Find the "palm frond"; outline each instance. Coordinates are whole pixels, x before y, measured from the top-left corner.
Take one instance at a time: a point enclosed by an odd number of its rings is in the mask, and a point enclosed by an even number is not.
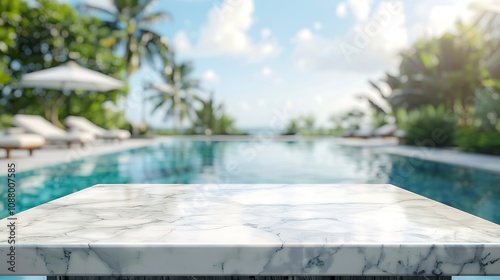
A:
[[[150,6],[153,2],[155,0],[134,0],[133,10],[132,13],[137,16],[146,12],[147,12],[148,6]]]
[[[103,13],[108,15],[109,16],[115,17],[117,16],[117,12],[116,10],[114,11],[101,6],[90,4],[92,3],[85,3],[80,5],[80,8],[83,9],[90,11],[94,11]]]
[[[171,21],[172,17],[169,13],[161,11],[159,12],[157,12],[146,15],[140,19],[139,20],[139,25],[140,27],[153,24],[158,22],[165,21]]]
[[[164,105],[167,101],[168,100],[163,99],[159,101],[152,110],[151,113],[153,113],[158,109]]]

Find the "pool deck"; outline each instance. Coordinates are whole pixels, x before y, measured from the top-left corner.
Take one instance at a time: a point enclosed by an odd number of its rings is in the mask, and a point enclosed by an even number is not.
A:
[[[347,146],[358,147],[369,149],[374,152],[392,154],[406,156],[420,159],[467,167],[475,168],[500,173],[500,156],[462,152],[457,150],[437,148],[431,146],[427,147],[419,147],[403,145],[398,145],[395,139],[387,138],[389,139],[336,139],[337,143]]]
[[[395,139],[347,139],[328,137],[275,136],[272,137],[260,135],[252,135],[248,136],[164,136],[152,138],[132,139],[121,142],[96,142],[87,146],[86,148],[75,147],[69,150],[64,147],[55,147],[51,146],[35,151],[33,157],[29,157],[27,151],[20,151],[16,150],[12,151],[12,159],[4,159],[4,150],[0,151],[0,176],[7,174],[7,163],[16,163],[18,173],[19,172],[41,167],[62,163],[81,158],[117,152],[130,149],[143,147],[164,141],[172,140],[191,141],[189,140],[206,141],[305,141],[319,139],[330,140],[341,145],[364,148],[369,149],[374,152],[385,153],[407,156],[455,165],[476,168],[494,172],[500,173],[500,156],[496,156],[461,152],[456,150],[434,148],[430,147],[423,148],[410,146],[398,145]]]
[[[120,275],[137,276],[160,275],[185,276],[276,275],[317,276],[418,276],[500,275],[500,226],[469,214],[394,186],[385,184],[364,185],[360,184],[296,185],[215,185],[97,185],[17,214],[14,220],[0,220],[0,274],[14,276],[7,268],[15,264],[17,275],[115,276]],[[15,262],[10,263],[4,259],[12,250],[7,242],[13,230],[15,234]],[[15,223],[9,230],[8,223]]]
[[[75,146],[68,150],[65,146],[49,146],[35,151],[32,157],[28,156],[28,152],[24,150],[13,150],[11,153],[11,159],[4,158],[3,149],[0,153],[0,176],[7,174],[7,163],[15,163],[17,172],[27,171],[35,168],[44,167],[80,159],[87,157],[113,153],[131,149],[138,148],[165,141],[168,138],[162,137],[156,138],[148,138],[130,139],[120,142],[112,142],[96,141],[84,147]]]

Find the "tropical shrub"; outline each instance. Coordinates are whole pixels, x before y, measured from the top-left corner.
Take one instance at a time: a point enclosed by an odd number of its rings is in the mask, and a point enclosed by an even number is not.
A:
[[[453,145],[454,131],[456,124],[456,118],[443,106],[436,106],[429,105],[420,109],[408,112],[407,121],[405,126],[406,138],[406,143],[410,145],[422,146],[443,147]]]
[[[465,151],[481,153],[500,155],[500,132],[496,131],[482,131],[476,127],[465,127],[461,128],[456,132],[455,143],[461,150]]]
[[[500,124],[499,120],[500,112],[500,95],[496,92],[490,89],[481,89],[476,91],[473,108],[473,119],[466,125],[462,127],[457,131],[456,136],[455,143],[461,150],[481,153],[496,154],[500,155]]]
[[[478,127],[482,130],[487,131],[500,131],[500,124],[499,120],[500,116],[500,94],[490,89],[485,88],[477,90],[475,94],[473,109],[474,123],[473,121],[474,126]]]
[[[12,116],[10,115],[5,114],[0,116],[0,130],[2,130],[6,129],[10,127],[12,127]]]
[[[223,104],[217,104],[214,99],[212,93],[208,100],[200,100],[202,104],[201,108],[195,111],[196,118],[193,122],[192,127],[188,132],[195,134],[215,135],[236,134],[241,134],[241,132],[237,131],[234,127],[235,120],[229,116],[225,113]]]
[[[298,133],[300,128],[299,121],[298,119],[294,118],[293,118],[289,120],[287,125],[285,129],[284,135],[294,135]]]

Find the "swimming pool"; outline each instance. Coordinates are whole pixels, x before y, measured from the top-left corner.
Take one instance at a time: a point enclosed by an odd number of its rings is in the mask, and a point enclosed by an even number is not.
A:
[[[169,141],[142,148],[106,155],[87,158],[83,160],[18,173],[17,213],[96,184],[131,183],[311,183],[390,183],[481,217],[500,224],[500,174],[399,156],[379,153],[372,149],[340,146],[329,139],[305,141],[243,142],[225,141],[215,142],[193,141]],[[0,189],[0,219],[7,216],[5,203],[7,194],[5,189]],[[0,180],[6,181],[5,175]]]

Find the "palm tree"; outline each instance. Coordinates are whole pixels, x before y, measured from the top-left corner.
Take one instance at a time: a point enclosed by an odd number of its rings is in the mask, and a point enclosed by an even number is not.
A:
[[[305,126],[308,131],[308,132],[312,132],[314,128],[315,124],[315,119],[314,115],[310,114],[303,117],[303,121]]]
[[[384,92],[378,84],[370,81],[371,85],[380,97],[380,103],[363,95],[359,97],[367,99],[377,114],[393,113],[400,108],[410,110],[422,107],[426,105],[438,105],[443,104],[449,109],[457,108],[457,101],[463,108],[469,98],[474,95],[475,89],[481,86],[485,76],[482,64],[483,51],[481,47],[481,39],[477,31],[461,24],[457,23],[458,34],[447,33],[435,39],[424,39],[417,42],[410,48],[401,53],[401,61],[399,69],[399,74],[395,76],[388,74],[381,80],[390,87],[390,92]]]
[[[153,12],[149,12],[151,5],[155,0],[112,0],[113,9],[109,9],[95,4],[89,3],[84,4],[84,8],[100,12],[107,16],[103,19],[104,23],[113,31],[110,36],[102,41],[103,46],[125,51],[124,56],[127,63],[127,71],[128,75],[132,75],[140,66],[143,58],[149,58],[153,64],[154,58],[159,57],[167,63],[168,58],[167,54],[169,49],[165,38],[148,28],[152,24],[161,21],[170,20],[170,15],[164,11]]]
[[[370,106],[374,111],[377,114],[388,114],[392,112],[391,104],[388,101],[388,95],[390,94],[385,93],[377,83],[372,81],[368,81],[372,88],[376,91],[378,95],[381,99],[381,101],[377,101],[373,99],[366,94],[360,94],[356,96],[358,98],[363,100],[367,100]],[[381,105],[380,102],[384,102]]]
[[[162,74],[163,83],[149,85],[146,89],[154,91],[156,94],[148,98],[153,102],[154,107],[151,113],[155,112],[161,108],[165,110],[164,119],[172,118],[179,124],[183,124],[183,122],[186,118],[194,122],[196,113],[195,103],[202,102],[201,98],[196,94],[201,90],[200,81],[197,79],[192,77],[193,68],[190,63],[181,63],[177,64],[172,60],[171,65],[164,67],[163,76]]]
[[[346,115],[341,116],[341,120],[345,125],[346,123],[346,129],[349,130],[355,130],[359,129],[360,126],[363,118],[365,117],[365,113],[363,111],[356,109],[354,109],[345,114]]]
[[[500,9],[500,5],[497,3],[472,3],[471,8],[477,12],[477,17],[473,26],[479,28],[482,32],[484,40],[486,52],[486,63],[492,77],[500,78]]]
[[[196,110],[196,119],[193,124],[193,128],[194,132],[198,132],[200,130],[207,135],[216,134],[221,133],[220,123],[219,121],[224,115],[224,108],[223,104],[216,104],[211,91],[210,96],[207,100],[202,100],[202,107],[198,110]]]
[[[202,132],[206,135],[223,134],[229,134],[235,132],[234,125],[235,122],[233,118],[225,114],[224,109],[224,105],[221,103],[216,103],[213,97],[213,92],[207,100],[202,100],[202,107],[196,111],[196,115],[197,119],[193,123],[193,132],[198,133]]]

